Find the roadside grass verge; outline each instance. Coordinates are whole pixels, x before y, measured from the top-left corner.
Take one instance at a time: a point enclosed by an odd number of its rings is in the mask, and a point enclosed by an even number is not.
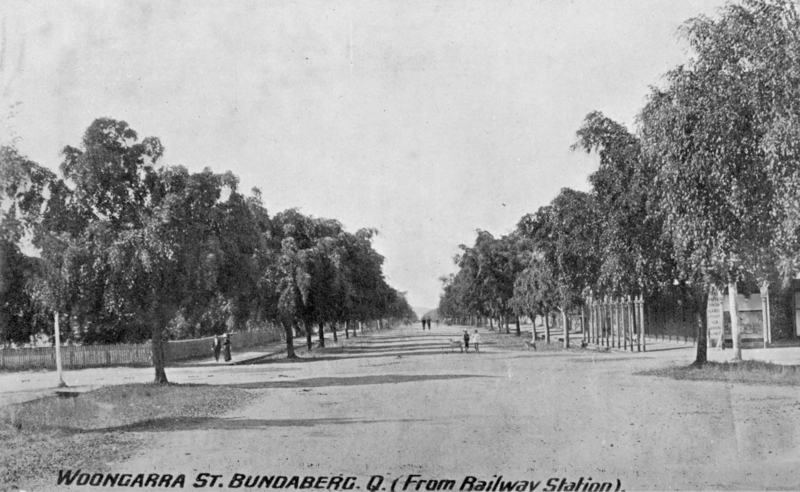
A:
[[[245,390],[217,386],[132,384],[106,387],[90,392],[49,397],[0,408],[0,490],[17,490],[24,485],[38,479],[51,484],[59,469],[82,468],[100,472],[108,469],[110,464],[131,456],[145,440],[141,435],[119,429],[123,427],[169,417],[207,417],[221,414],[241,405],[254,397]]]
[[[766,385],[800,386],[800,366],[783,365],[760,361],[747,360],[738,362],[708,362],[700,368],[692,366],[673,367],[646,371],[636,374],[671,378],[679,380],[702,381],[718,381],[743,384]]]

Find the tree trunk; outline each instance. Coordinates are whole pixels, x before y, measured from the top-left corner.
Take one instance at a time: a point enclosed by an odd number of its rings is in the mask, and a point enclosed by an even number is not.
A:
[[[506,334],[510,334],[510,329],[509,325],[508,316],[504,314],[503,319],[505,323],[505,332]]]
[[[309,323],[304,323],[305,331],[306,331],[307,349],[311,352],[313,348],[312,333],[313,329],[313,325]]]
[[[331,329],[333,336],[333,341],[335,344],[338,343],[337,331],[337,327],[336,322],[332,322],[331,325]]]
[[[563,325],[564,341],[564,349],[569,348],[569,331],[567,317],[566,310],[567,309],[563,308],[561,309]]]
[[[732,340],[734,353],[733,360],[738,361],[742,359],[740,340],[739,313],[738,310],[738,291],[735,281],[728,284],[729,300],[729,306],[731,318],[731,322]]]
[[[153,365],[155,369],[155,376],[154,383],[159,384],[167,384],[168,382],[165,371],[166,357],[162,333],[163,326],[160,321],[156,316],[152,316],[152,355]]]
[[[550,328],[550,313],[546,313],[544,317],[545,323],[545,342],[546,344],[550,344],[551,339]]]
[[[298,358],[295,352],[293,343],[294,331],[292,324],[284,324],[284,330],[286,335],[287,353],[287,359],[294,359]]]
[[[701,368],[707,361],[707,329],[708,331],[707,321],[708,289],[704,289],[700,294],[694,296],[698,304],[695,309],[697,336],[697,342],[696,359],[690,366]]]
[[[493,325],[493,318],[490,316],[488,317],[489,321],[489,329],[492,330],[493,330],[494,326]]]
[[[516,328],[516,336],[520,337],[521,335],[521,329],[520,325],[519,316],[515,316]],[[535,334],[535,330],[534,328],[534,332]]]
[[[585,307],[581,306],[581,330],[582,338],[584,342],[584,346],[587,342],[588,344],[586,325],[584,312],[584,308]]]
[[[324,349],[325,344],[324,337],[324,323],[320,322],[318,326],[319,326],[319,337],[320,347]]]
[[[349,339],[349,329],[350,321],[348,320],[349,321],[345,321],[344,325],[345,331],[346,339]]]

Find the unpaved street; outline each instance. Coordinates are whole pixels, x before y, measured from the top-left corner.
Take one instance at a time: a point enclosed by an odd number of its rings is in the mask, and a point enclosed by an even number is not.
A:
[[[383,475],[387,491],[398,477],[397,489],[415,490],[420,480],[454,479],[458,491],[467,475],[484,481],[503,480],[539,482],[535,490],[547,490],[549,480],[585,483],[610,482],[627,490],[800,488],[800,407],[796,388],[732,385],[724,383],[678,381],[634,374],[638,371],[691,361],[691,348],[641,354],[532,352],[484,346],[480,354],[451,352],[447,339],[457,337],[462,328],[439,326],[423,333],[418,324],[359,338],[315,361],[217,368],[213,385],[222,381],[257,392],[259,399],[237,412],[221,418],[159,421],[138,429],[153,443],[130,461],[110,466],[113,473],[186,475],[186,489],[201,483],[211,485],[210,475],[221,475],[213,487],[222,491],[246,481],[234,481],[234,475],[302,477],[355,476],[354,486],[366,489],[369,476]],[[205,482],[194,481],[203,472]]]

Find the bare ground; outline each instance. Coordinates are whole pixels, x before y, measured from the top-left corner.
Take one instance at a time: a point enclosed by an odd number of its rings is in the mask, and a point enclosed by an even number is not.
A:
[[[451,352],[448,340],[459,336],[462,328],[441,326],[424,332],[416,325],[347,341],[300,362],[274,361],[252,366],[182,369],[181,377],[211,375],[209,383],[248,390],[257,397],[250,404],[225,416],[173,418],[123,430],[136,433],[147,443],[133,458],[112,466],[113,473],[186,475],[189,489],[199,473],[221,475],[218,490],[227,490],[234,475],[355,476],[362,490],[372,475],[384,475],[386,491],[397,477],[400,488],[412,473],[422,479],[454,479],[457,491],[468,474],[483,480],[541,481],[536,490],[546,490],[548,479],[619,483],[625,490],[800,489],[800,405],[797,388],[680,380],[640,374],[646,371],[690,363],[692,347],[633,354],[581,351],[525,351],[521,341],[481,331],[484,343],[480,354]],[[34,486],[46,490],[103,490],[99,487],[56,487],[55,475]]]

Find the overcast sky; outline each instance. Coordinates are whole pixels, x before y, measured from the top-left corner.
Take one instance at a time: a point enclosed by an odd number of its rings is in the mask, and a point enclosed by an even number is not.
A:
[[[21,102],[10,127],[20,139],[19,150],[38,163],[56,169],[63,145],[78,145],[83,132],[96,117],[126,120],[141,136],[159,136],[167,151],[164,162],[198,171],[210,166],[216,173],[231,170],[240,177],[242,190],[260,187],[270,214],[295,206],[308,215],[338,219],[352,232],[366,226],[381,230],[374,247],[385,256],[386,279],[416,306],[436,307],[441,288],[438,277],[456,271],[452,261],[459,244],[473,244],[477,228],[501,235],[511,231],[520,217],[548,203],[564,186],[588,191],[587,177],[597,166],[595,158],[568,150],[585,115],[595,109],[631,127],[650,85],[662,84],[662,73],[687,60],[686,44],[675,35],[682,22],[700,14],[714,15],[722,1],[426,1],[264,1],[58,2],[5,0],[0,12],[5,40],[1,73],[3,106]]]

